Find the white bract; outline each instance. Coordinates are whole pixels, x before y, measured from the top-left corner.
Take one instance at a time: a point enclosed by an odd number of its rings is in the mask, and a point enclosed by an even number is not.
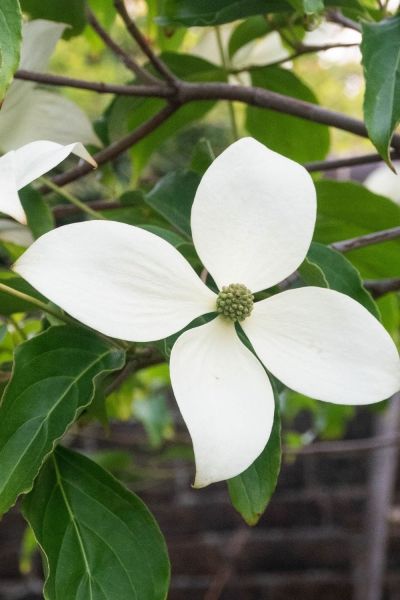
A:
[[[255,38],[237,50],[230,59],[230,66],[234,69],[244,70],[252,66],[263,66],[289,58],[289,51],[283,46],[281,38],[278,32],[274,31],[261,37]],[[214,28],[205,29],[200,27],[201,35],[200,40],[194,47],[190,49],[190,53],[215,64],[221,64],[222,60],[215,30]],[[231,24],[220,26],[220,33],[224,48],[227,48],[234,28]]]
[[[221,291],[218,295],[204,284],[179,252],[160,237],[137,227],[109,221],[94,221],[64,226],[44,235],[31,246],[16,264],[15,270],[43,294],[79,320],[106,335],[133,341],[151,341],[163,338],[179,331],[197,317],[220,309],[225,314],[181,334],[172,349],[170,364],[172,387],[193,441],[197,470],[195,486],[199,487],[235,476],[245,470],[264,449],[272,428],[274,412],[274,393],[264,367],[292,389],[315,398],[340,404],[367,404],[387,398],[400,388],[400,361],[395,345],[383,327],[366,309],[347,296],[328,289],[305,287],[286,291],[253,303],[250,295],[275,285],[295,271],[305,257],[312,238],[316,215],[315,187],[305,168],[246,137],[232,145],[216,159],[204,175],[196,193],[191,216],[193,240],[199,256]],[[253,346],[258,358],[241,342],[230,315],[237,318]]]
[[[65,146],[51,141],[40,140],[28,144],[16,150],[12,150],[0,158],[0,212],[10,216],[21,223],[26,225],[26,216],[19,197],[18,191],[36,179],[55,167],[64,160],[72,153],[96,167],[96,163],[81,143],[73,143]]]
[[[398,204],[400,204],[400,179],[399,175],[400,163],[394,160],[393,164],[396,170],[396,174],[384,163],[373,170],[364,181],[364,185],[371,191],[375,193],[389,198]]]
[[[55,91],[48,91],[34,82],[28,81],[14,80],[7,93],[0,111],[0,149],[4,152],[16,149],[25,144],[40,139],[49,139],[62,144],[69,144],[78,139],[84,144],[93,144],[101,147],[101,142],[95,133],[88,117],[75,103]],[[20,69],[37,72],[42,72],[46,69],[47,65],[57,43],[67,25],[39,19],[23,24],[23,41],[21,51]]]

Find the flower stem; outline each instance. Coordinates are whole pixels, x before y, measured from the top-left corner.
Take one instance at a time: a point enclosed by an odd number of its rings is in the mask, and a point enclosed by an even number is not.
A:
[[[95,219],[101,219],[105,220],[105,218],[102,214],[97,212],[78,199],[63,188],[58,186],[49,179],[42,176],[39,180],[47,187],[51,189],[84,212],[90,216]]]
[[[224,72],[228,77],[230,70],[230,66],[224,50],[223,45],[221,33],[219,26],[215,26],[216,38],[220,56]],[[227,102],[228,107],[231,125],[232,134],[234,141],[238,140],[239,136],[234,106],[232,100]]]
[[[75,323],[72,319],[58,311],[52,308],[40,300],[4,284],[0,282],[0,291],[4,292],[17,298],[26,301],[39,308],[43,311],[70,325],[75,325]]]

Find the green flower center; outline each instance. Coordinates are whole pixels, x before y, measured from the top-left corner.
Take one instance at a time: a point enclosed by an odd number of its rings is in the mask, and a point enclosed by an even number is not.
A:
[[[224,286],[218,295],[216,303],[217,312],[223,317],[232,321],[242,321],[250,315],[253,309],[254,297],[248,288],[242,284],[231,284],[227,286]]]

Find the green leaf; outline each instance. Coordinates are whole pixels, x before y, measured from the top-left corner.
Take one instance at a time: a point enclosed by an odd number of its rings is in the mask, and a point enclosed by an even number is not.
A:
[[[163,25],[173,25],[179,24],[187,27],[196,26],[208,26],[226,23],[252,16],[286,12],[293,13],[292,3],[282,0],[161,0],[160,14],[156,21]],[[328,0],[324,3],[328,6],[339,6],[345,9],[354,11],[355,15],[366,12],[357,0]],[[309,10],[317,5],[322,5],[322,0],[302,0],[302,8]]]
[[[274,111],[248,106],[246,110],[246,127],[251,135],[272,149],[298,162],[305,162],[324,159],[329,150],[330,139],[328,127],[315,123],[311,123],[297,117],[281,114]],[[277,67],[261,67],[251,69],[250,74],[253,85],[309,102],[317,104],[318,100],[312,90],[305,85],[296,75],[289,70]]]
[[[26,214],[28,227],[30,228],[35,239],[51,230],[55,227],[55,222],[53,214],[48,205],[39,192],[30,186],[20,190],[19,194],[22,205]]]
[[[14,73],[18,68],[20,56],[20,48],[22,39],[21,26],[21,21],[22,17],[20,7],[18,0],[2,0],[0,8],[0,102],[4,98],[5,92],[11,81]]]
[[[300,447],[308,443],[317,436],[323,439],[337,439],[344,436],[348,422],[354,417],[355,407],[351,406],[333,404],[316,400],[293,391],[294,390],[287,390],[284,401],[284,407],[282,411],[285,421],[285,438],[287,434],[287,428],[292,427],[296,429],[296,419],[302,412],[307,414],[308,429],[295,440]]]
[[[191,234],[190,221],[191,209],[196,191],[201,179],[199,175],[192,171],[186,171],[178,170],[178,171],[170,173],[163,177],[147,195],[145,199],[147,204],[160,214],[178,230],[186,236],[190,238]]]
[[[307,14],[312,14],[318,12],[320,12],[324,10],[324,4],[323,0],[303,0],[303,4],[304,12]]]
[[[230,498],[233,506],[242,516],[248,525],[255,525],[263,514],[275,489],[281,465],[281,428],[279,410],[279,399],[274,385],[275,409],[274,421],[270,437],[264,450],[249,468],[241,474],[227,481]]]
[[[254,16],[240,23],[234,30],[229,40],[228,49],[229,56],[231,59],[239,49],[256,39],[262,37],[272,30],[271,26],[263,16],[260,15]]]
[[[141,228],[146,230],[157,235],[162,238],[168,242],[176,248],[177,248],[188,243],[186,239],[182,238],[181,236],[170,230],[156,226],[152,225],[140,225]]]
[[[0,515],[13,505],[20,494],[30,490],[43,462],[53,449],[57,440],[59,440],[85,407],[89,405],[94,395],[94,381],[100,375],[122,368],[124,361],[124,353],[88,330],[66,326],[50,328],[40,335],[20,345],[15,352],[15,362],[12,377],[5,391],[0,408]]]
[[[215,106],[216,100],[193,102],[182,107],[158,128],[134,146],[132,150],[134,177],[136,181],[149,160],[152,153],[160,147],[163,142],[191,123],[201,119]],[[120,97],[112,103],[108,111],[108,128],[110,140],[115,141],[133,130],[159,112],[165,105],[165,100],[154,98],[146,98]],[[198,57],[184,54],[164,53],[162,58],[172,71],[180,78],[190,82],[199,82],[204,81],[217,82],[226,81],[226,75],[223,69]]]
[[[255,15],[261,15],[265,13],[291,11],[291,6],[283,0],[163,0],[161,7],[160,16],[157,20],[162,24],[180,24],[186,26],[207,26],[225,23]]]
[[[215,156],[211,145],[208,139],[202,137],[197,143],[193,149],[190,167],[191,170],[202,176],[215,159]]]
[[[5,316],[20,312],[29,312],[37,309],[34,305],[24,300],[20,299],[0,290],[0,315]],[[47,299],[39,293],[20,277],[9,271],[0,271],[0,282],[16,290],[38,299],[46,303]]]
[[[290,4],[292,5],[294,9],[307,15],[313,14],[324,10],[324,4],[323,0],[289,0]]]
[[[306,257],[303,262],[298,269],[298,274],[299,272],[301,278],[306,285],[321,287],[325,288],[329,288],[329,284],[321,267],[317,263],[313,262],[307,257]]]
[[[351,238],[400,225],[400,207],[388,199],[374,194],[359,184],[351,182],[343,182],[323,180],[316,183],[318,202],[318,212],[314,240],[327,245],[337,241]],[[346,257],[353,263],[360,272],[363,279],[372,279],[398,276],[400,272],[400,240],[394,240],[389,242],[373,245],[346,253]]]
[[[381,322],[393,338],[398,345],[400,341],[400,304],[399,295],[395,293],[389,293],[376,300],[381,316]]]
[[[389,153],[390,140],[395,129],[400,120],[400,16],[377,23],[362,23],[362,42],[361,46],[363,67],[366,84],[364,102],[364,117],[369,136],[380,154],[389,165],[391,164]]]
[[[33,490],[24,501],[23,513],[32,528],[45,556],[47,577],[44,592],[45,600],[57,600],[61,598],[79,600],[121,600],[125,599],[150,600],[165,600],[168,589],[170,569],[165,542],[154,518],[140,499],[121,485],[116,479],[88,458],[59,446],[41,471]]]
[[[85,11],[85,0],[21,0],[21,6],[23,11],[27,13],[33,19],[45,19],[58,22],[65,23],[70,26],[66,30],[63,36],[66,39],[79,35],[83,30],[86,24]]]
[[[361,304],[378,319],[380,319],[379,310],[370,293],[364,288],[361,277],[357,269],[343,255],[336,251],[321,244],[315,242],[311,244],[307,257],[308,261],[321,269],[329,288],[348,295]],[[319,284],[310,284],[314,286]]]
[[[173,433],[173,423],[171,414],[168,408],[166,394],[162,389],[151,393],[146,397],[134,400],[133,415],[143,424],[149,439],[150,445],[154,448],[160,448],[165,440],[171,438]]]
[[[160,227],[166,227],[166,221],[155,212],[145,201],[145,194],[140,190],[131,190],[124,193],[119,197],[118,202],[121,206],[107,211],[105,215],[108,219],[123,222],[137,226],[141,226],[150,224]]]

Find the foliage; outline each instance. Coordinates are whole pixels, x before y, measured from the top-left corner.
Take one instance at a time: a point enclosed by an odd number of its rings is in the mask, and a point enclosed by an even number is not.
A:
[[[377,23],[363,23],[363,42],[361,46],[366,84],[364,107],[365,121],[372,141],[382,156],[390,165],[389,153],[391,137],[400,120],[399,100],[400,96],[400,76],[398,67],[400,62],[400,16]]]
[[[219,289],[202,262],[192,237],[192,207],[205,171],[232,141],[249,135],[273,150],[308,167],[317,189],[318,211],[313,241],[299,269],[280,284],[257,292],[255,300],[273,298],[278,291],[315,287],[340,292],[363,306],[400,344],[400,205],[353,182],[330,176],[329,161],[346,149],[351,159],[372,145],[390,166],[392,149],[400,150],[400,139],[396,130],[400,117],[400,15],[390,12],[387,3],[370,0],[151,0],[133,5],[118,1],[90,0],[91,18],[83,0],[2,0],[0,10],[0,100],[7,102],[7,90],[19,65],[21,50],[21,20],[44,19],[68,25],[50,63],[53,75],[17,72],[12,101],[14,122],[23,122],[24,85],[36,90],[28,125],[59,139],[60,130],[65,144],[82,141],[74,138],[81,127],[68,121],[74,113],[86,122],[99,168],[94,174],[90,166],[69,161],[52,171],[52,193],[38,179],[18,190],[16,161],[0,162],[1,202],[10,190],[22,207],[27,222],[0,219],[0,515],[6,513],[19,499],[28,527],[22,546],[21,567],[27,573],[36,548],[42,553],[45,573],[44,598],[166,599],[170,575],[166,544],[155,520],[142,501],[107,471],[132,484],[140,470],[131,451],[101,450],[88,457],[69,448],[96,422],[107,431],[119,422],[139,424],[155,465],[176,457],[193,464],[192,446],[175,435],[183,427],[172,408],[168,365],[176,340],[213,321],[215,312],[197,318],[178,332],[153,342],[117,340],[80,323],[75,311],[67,314],[11,269],[32,242],[66,224],[101,219],[132,225],[164,239],[182,255],[212,291]],[[316,439],[342,438],[356,410],[351,406],[321,402],[289,388],[270,374],[275,406],[271,436],[254,462],[227,482],[229,500],[248,525],[255,525],[266,509],[278,482],[283,442],[292,450]],[[38,57],[49,57],[57,40],[48,33],[37,46]],[[361,48],[362,58],[332,28],[332,19]],[[85,302],[83,286],[95,286],[92,273],[86,272],[77,292],[77,304]],[[120,297],[104,320],[108,328],[115,314],[126,310],[126,299]],[[126,256],[115,258],[105,237],[100,246],[116,270]],[[344,254],[336,242],[357,238],[355,245]],[[390,230],[383,242],[364,238],[381,230]],[[239,327],[239,337],[255,359],[256,351]],[[69,111],[50,111],[53,96]],[[365,83],[363,121],[348,116],[361,114],[361,94]],[[70,274],[67,268],[60,276],[67,294]],[[105,280],[101,295],[110,295],[110,282]],[[151,280],[151,273],[142,271],[138,282]],[[235,210],[227,197],[226,220]],[[95,313],[100,301],[97,297],[88,308]],[[35,162],[24,161],[23,169],[34,169]],[[283,176],[281,204],[288,182]],[[57,260],[50,251],[42,260]],[[286,234],[288,248],[295,232]]]
[[[279,396],[275,389],[275,405],[276,407],[272,431],[266,447],[253,464],[245,471],[227,482],[230,497],[232,504],[242,516],[248,525],[255,525],[263,514],[274,491],[277,483],[281,464],[281,428],[279,406]]]
[[[18,0],[4,0],[0,9],[0,99],[2,102],[6,90],[12,79],[14,73],[18,66],[20,54],[21,34],[21,12]]]

